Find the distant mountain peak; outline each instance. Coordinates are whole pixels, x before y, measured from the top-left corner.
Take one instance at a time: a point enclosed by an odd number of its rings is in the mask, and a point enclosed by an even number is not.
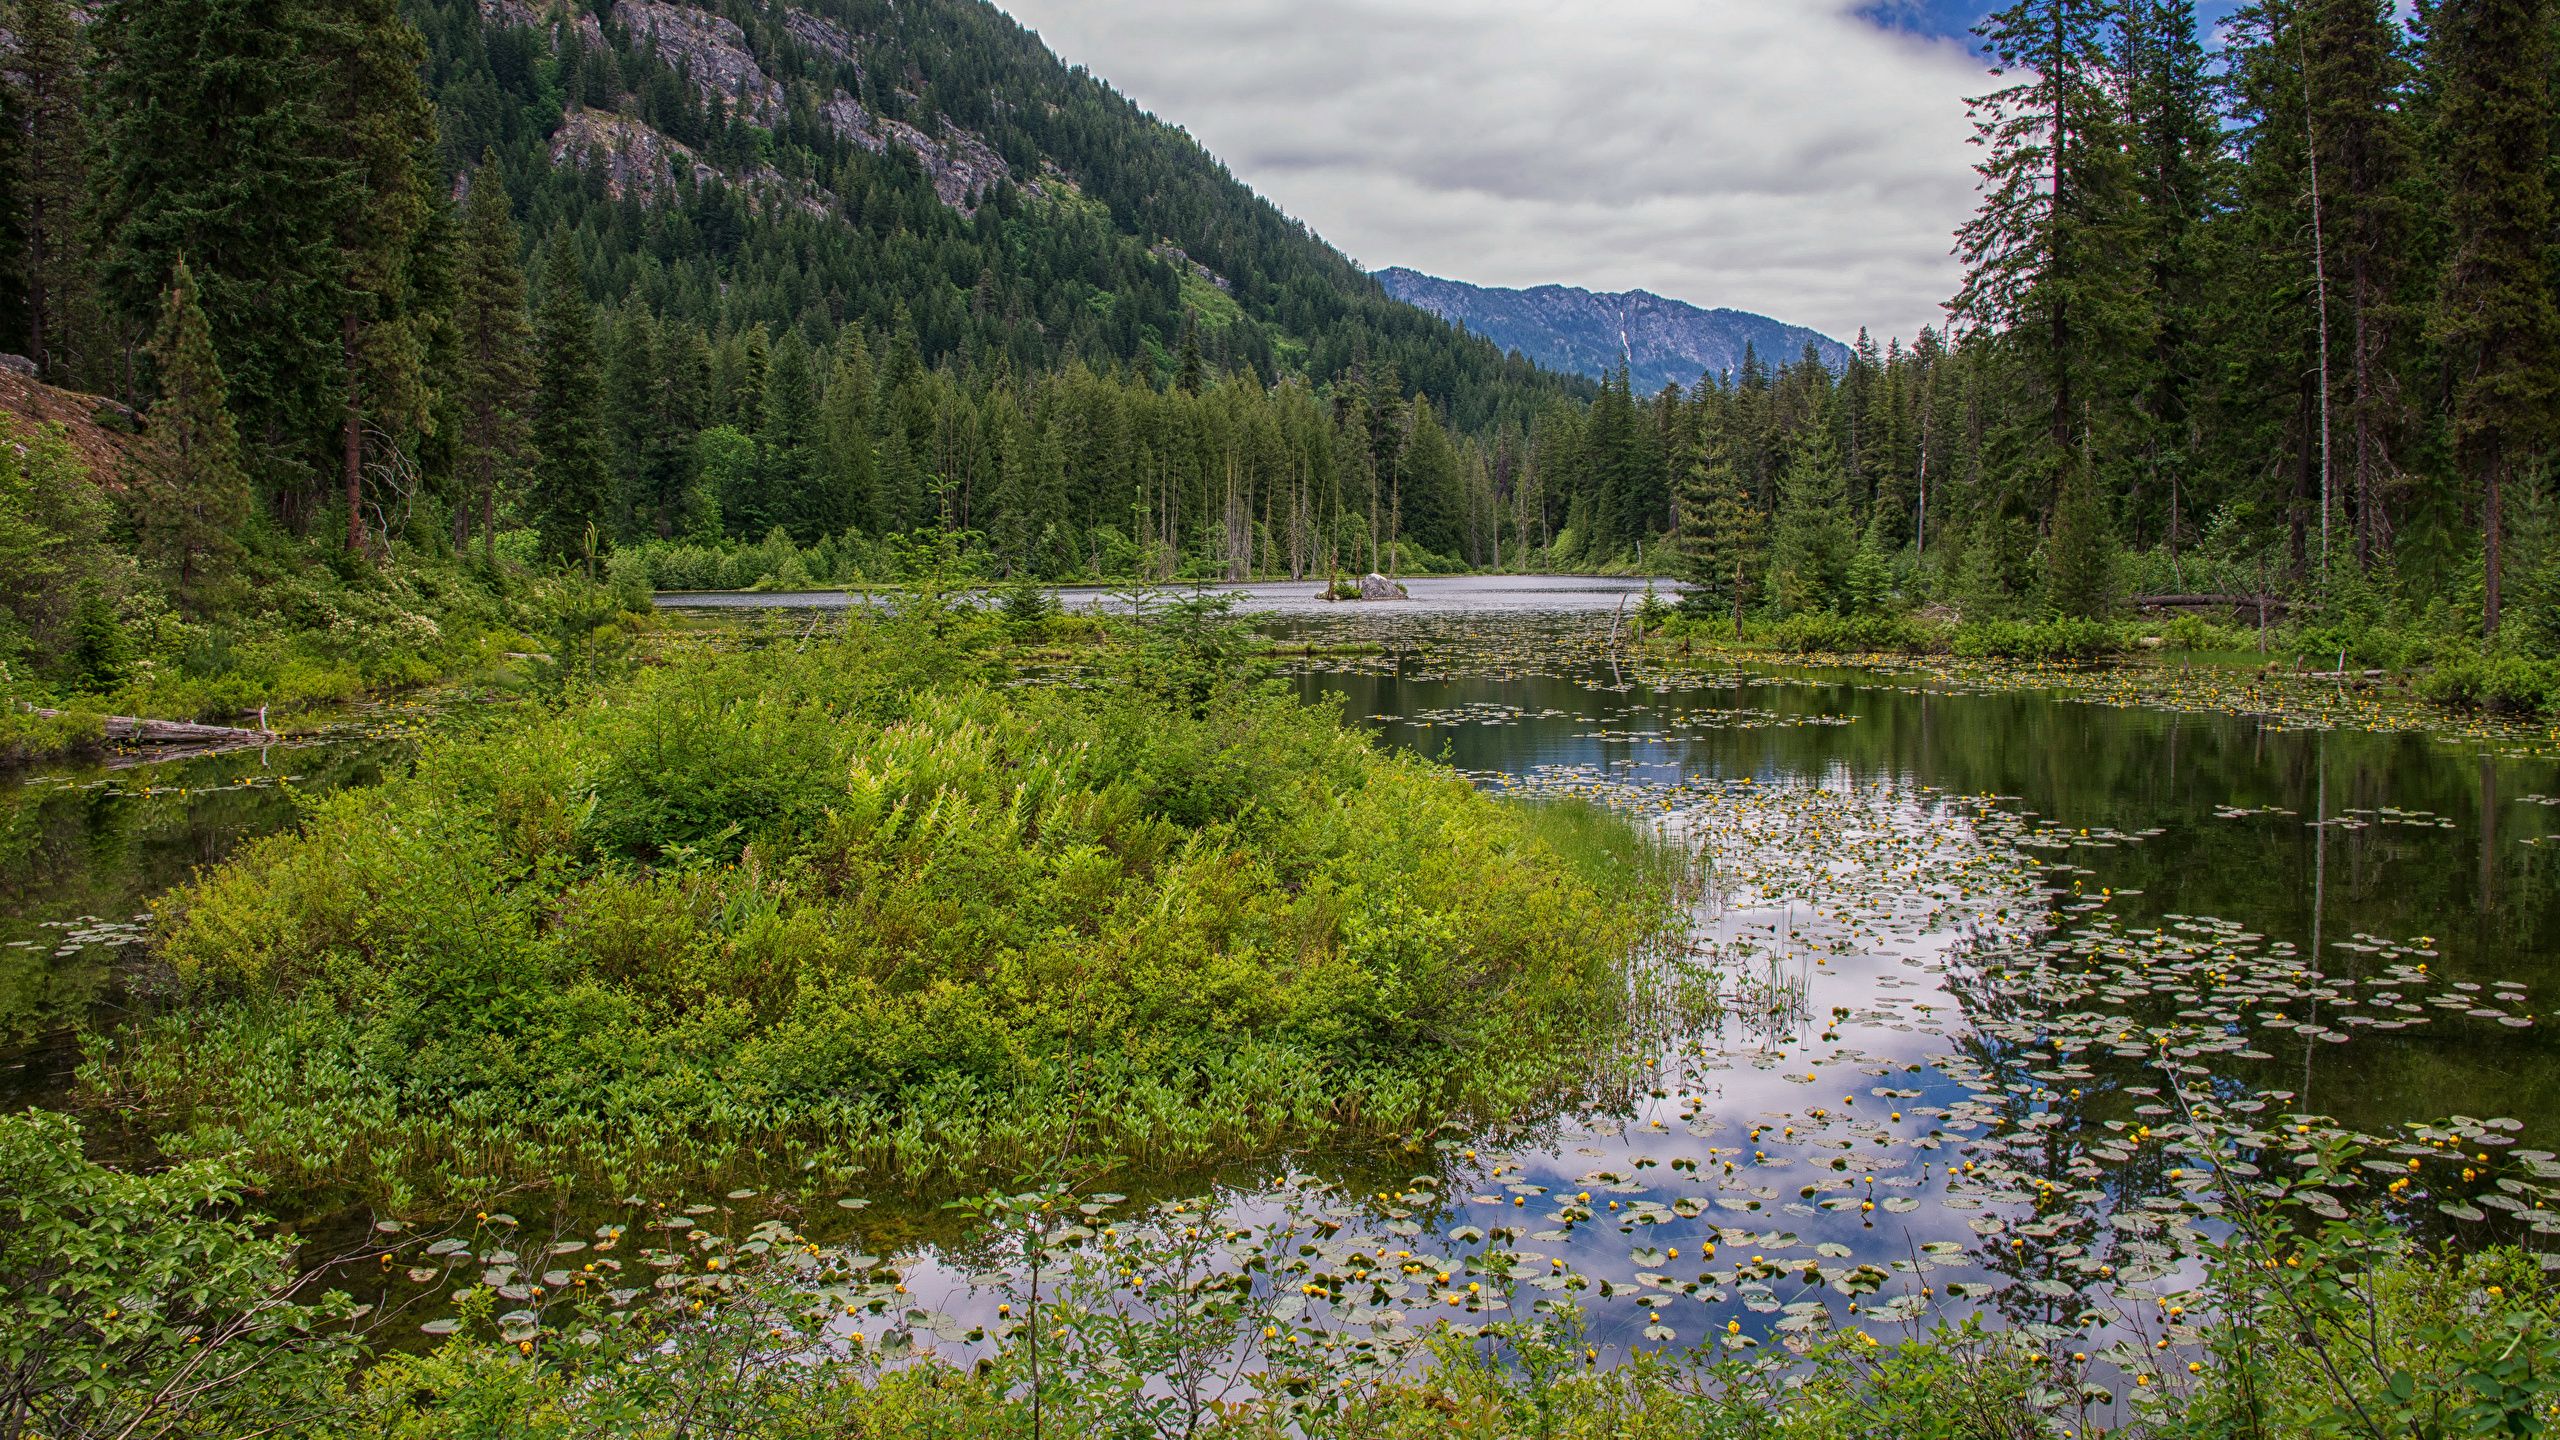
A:
[[[1793,362],[1810,345],[1835,370],[1849,363],[1850,347],[1818,332],[1739,310],[1702,308],[1641,289],[1610,293],[1552,284],[1526,289],[1485,288],[1396,266],[1375,275],[1391,296],[1438,316],[1551,369],[1600,378],[1626,362],[1636,391],[1653,392],[1668,384],[1693,387],[1703,374],[1738,369],[1748,347],[1772,365]]]

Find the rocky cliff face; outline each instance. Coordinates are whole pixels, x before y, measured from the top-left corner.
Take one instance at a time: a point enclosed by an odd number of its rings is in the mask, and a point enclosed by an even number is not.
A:
[[[1694,386],[1703,375],[1739,368],[1747,347],[1768,364],[1792,363],[1810,346],[1835,369],[1848,363],[1849,348],[1817,332],[1738,310],[1707,310],[1643,291],[1609,294],[1559,286],[1514,291],[1474,286],[1399,268],[1379,272],[1377,278],[1392,296],[1437,315],[1550,368],[1601,378],[1625,362],[1637,393],[1656,391],[1666,384]]]
[[[716,98],[752,123],[769,126],[783,116],[789,96],[754,52],[745,30],[722,14],[672,0],[615,0],[612,19],[690,78],[706,98]],[[1031,192],[1043,189],[1042,179],[1015,176],[1009,163],[980,136],[937,115],[930,128],[877,114],[841,88],[830,87],[818,110],[842,137],[878,155],[895,147],[913,151],[942,202],[967,216],[997,184],[1012,179]],[[720,175],[687,147],[631,117],[584,109],[569,116],[551,144],[555,163],[605,166],[613,193],[654,197],[666,192],[676,174],[689,171],[701,180]],[[837,23],[802,10],[788,8],[781,16],[786,38],[824,60],[821,71],[859,62],[860,41]],[[480,0],[482,14],[494,24],[557,32],[568,13],[556,0]],[[604,36],[592,12],[580,6],[571,27],[583,43],[601,46]],[[784,183],[768,171],[725,178],[749,186]]]
[[[758,124],[769,125],[781,114],[785,103],[782,87],[768,76],[748,46],[745,32],[729,19],[700,9],[659,0],[617,0],[612,12],[615,21],[656,48],[660,55],[687,73],[706,96],[718,97],[732,110]]]

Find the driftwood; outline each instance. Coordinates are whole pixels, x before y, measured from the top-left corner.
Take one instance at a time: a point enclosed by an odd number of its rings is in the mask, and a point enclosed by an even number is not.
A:
[[[279,743],[283,737],[272,730],[229,727],[128,717],[102,717],[104,735],[107,739],[130,743],[160,745],[255,745]],[[33,713],[42,718],[61,718],[65,712],[37,709]]]
[[[2129,603],[2139,609],[2206,609],[2223,608],[2274,612],[2289,609],[2290,602],[2279,597],[2230,594],[2226,595],[2203,594],[2199,595],[2162,595],[2133,597]]]

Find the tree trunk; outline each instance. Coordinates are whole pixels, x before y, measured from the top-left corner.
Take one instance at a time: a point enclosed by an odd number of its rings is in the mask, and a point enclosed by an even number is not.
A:
[[[2502,458],[2493,454],[2485,465],[2483,478],[2485,551],[2484,602],[2485,636],[2494,641],[2500,628],[2502,605],[2503,528],[2501,484]]]
[[[362,509],[362,456],[363,420],[358,362],[359,326],[352,309],[344,317],[342,327],[342,348],[346,382],[346,402],[343,423],[343,482],[348,515],[347,549],[352,553],[363,554],[367,539]]]

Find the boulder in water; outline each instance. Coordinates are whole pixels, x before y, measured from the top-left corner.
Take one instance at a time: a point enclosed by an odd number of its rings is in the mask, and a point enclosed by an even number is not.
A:
[[[1405,599],[1409,597],[1402,586],[1380,574],[1373,572],[1363,578],[1361,585],[1361,598],[1365,601],[1384,601]]]

